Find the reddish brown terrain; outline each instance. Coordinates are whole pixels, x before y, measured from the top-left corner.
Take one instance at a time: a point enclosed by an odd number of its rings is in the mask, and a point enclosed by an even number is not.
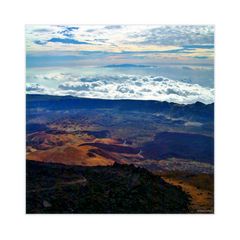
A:
[[[127,163],[127,159],[141,159],[142,156],[138,154],[138,150],[135,149],[130,146],[127,146],[120,141],[116,139],[106,138],[96,138],[93,136],[86,134],[80,135],[68,134],[70,133],[53,134],[42,132],[36,132],[38,133],[28,134],[27,137],[27,160],[39,161],[40,162],[60,163],[68,165],[95,166],[105,166],[112,165],[116,162],[121,163]]]

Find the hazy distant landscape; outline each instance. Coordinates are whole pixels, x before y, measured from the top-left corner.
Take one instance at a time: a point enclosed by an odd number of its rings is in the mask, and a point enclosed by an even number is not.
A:
[[[26,213],[214,213],[214,91],[213,56],[214,52],[213,39],[214,29],[210,26],[123,26],[119,25],[107,26],[38,26],[32,25],[26,29],[27,51],[26,124]]]

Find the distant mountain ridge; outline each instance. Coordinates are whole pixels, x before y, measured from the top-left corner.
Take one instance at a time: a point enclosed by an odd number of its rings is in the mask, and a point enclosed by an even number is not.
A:
[[[111,109],[123,111],[137,111],[168,114],[172,118],[183,118],[191,120],[202,121],[214,121],[214,103],[210,104],[206,104],[199,102],[192,104],[179,104],[165,101],[163,102],[152,100],[140,100],[116,99],[112,100],[88,98],[81,98],[70,96],[55,96],[51,95],[31,94],[26,94],[26,109],[35,108],[46,108],[52,110],[59,110],[82,109]]]

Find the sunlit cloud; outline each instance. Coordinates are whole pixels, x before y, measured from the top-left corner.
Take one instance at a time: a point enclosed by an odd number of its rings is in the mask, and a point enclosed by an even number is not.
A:
[[[214,101],[214,90],[210,88],[202,87],[200,85],[187,83],[163,77],[124,75],[93,76],[83,77],[72,74],[65,75],[63,74],[53,74],[50,76],[43,76],[44,80],[49,82],[52,78],[55,82],[58,78],[59,83],[55,89],[50,89],[45,86],[41,86],[35,83],[27,87],[27,92],[30,93],[51,94],[58,95],[66,95],[70,94],[74,96],[81,97],[113,99],[137,99],[165,101],[180,103],[193,103],[199,101],[206,103],[210,103]]]

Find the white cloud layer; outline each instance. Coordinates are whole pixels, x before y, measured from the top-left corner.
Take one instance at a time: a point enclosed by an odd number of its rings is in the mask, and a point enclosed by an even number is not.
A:
[[[80,97],[111,99],[133,99],[166,101],[184,104],[194,103],[194,102],[199,101],[205,103],[210,103],[214,102],[214,89],[212,88],[203,87],[197,84],[193,84],[170,79],[164,77],[148,76],[120,75],[85,76],[83,77],[71,74],[58,73],[54,74],[41,75],[36,75],[34,79],[40,79],[42,84],[40,85],[36,83],[27,84],[27,93],[35,93],[55,95],[70,95]],[[58,83],[57,87],[47,87],[49,81],[56,81],[58,78]],[[43,79],[46,79],[46,85],[43,85]]]

